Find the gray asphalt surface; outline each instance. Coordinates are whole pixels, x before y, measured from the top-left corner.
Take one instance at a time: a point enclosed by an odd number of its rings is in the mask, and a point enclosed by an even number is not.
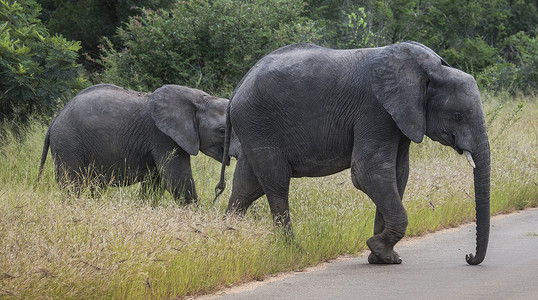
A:
[[[495,218],[492,222],[488,251],[484,262],[477,266],[469,266],[465,261],[465,254],[474,252],[475,231],[473,223],[460,228],[430,235],[425,238],[414,241],[408,241],[396,246],[396,250],[403,259],[402,265],[369,265],[367,261],[367,253],[359,257],[334,261],[319,270],[296,273],[283,279],[259,284],[255,287],[249,286],[229,290],[215,298],[220,300],[231,299],[463,299],[538,299],[538,209],[532,209],[499,218]]]

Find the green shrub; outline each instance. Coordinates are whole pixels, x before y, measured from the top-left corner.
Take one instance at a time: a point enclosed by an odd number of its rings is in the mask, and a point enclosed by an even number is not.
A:
[[[102,36],[107,36],[116,42],[114,34],[117,27],[128,21],[129,17],[138,14],[139,10],[136,7],[158,8],[170,7],[175,0],[123,0],[119,1],[99,0],[73,0],[69,1],[47,0],[36,0],[43,7],[43,12],[40,16],[43,22],[50,32],[60,34],[68,39],[73,40],[81,41],[81,52],[84,56],[79,58],[79,62],[83,64],[90,72],[95,71],[99,65],[94,61],[100,54],[98,46],[102,41]]]
[[[453,66],[474,74],[478,73],[499,60],[498,50],[495,48],[489,45],[479,37],[471,39],[465,39],[455,44],[451,47],[447,49],[439,51],[439,55],[451,63]]]
[[[482,72],[478,74],[476,78],[478,84],[481,89],[486,89],[490,91],[509,91],[514,89],[514,82],[516,77],[517,71],[517,66],[511,63],[499,63],[497,64],[493,64],[489,66]]]
[[[538,29],[536,29],[532,36],[523,32],[518,33],[509,37],[507,40],[507,48],[514,49],[513,60],[517,66],[517,76],[515,79],[515,88],[524,92],[529,92],[538,90],[538,37],[536,37],[536,33],[538,33]]]
[[[538,39],[535,34],[533,37],[523,32],[520,32],[506,39],[504,49],[504,59],[499,63],[491,64],[482,72],[477,76],[477,80],[480,86],[489,90],[496,91],[505,91],[513,94],[518,92],[522,92],[528,94],[535,92],[538,88]]]
[[[125,48],[119,51],[115,50],[112,41],[105,45],[100,63],[106,68],[97,79],[102,82],[108,82],[139,90],[152,90],[166,83],[174,83],[203,89],[212,92],[230,91],[248,70],[259,58],[281,46],[292,43],[314,41],[317,35],[312,23],[302,16],[304,9],[303,0],[241,1],[222,0],[208,1],[188,0],[179,2],[169,10],[143,10],[141,16],[131,18],[124,28],[118,30],[118,35]]]
[[[69,99],[73,93],[82,88],[87,84],[83,76],[83,68],[75,63],[78,56],[77,52],[80,48],[80,43],[68,41],[60,36],[51,36],[38,18],[40,7],[34,0],[9,1],[0,0],[0,73],[2,77],[0,84],[0,119],[17,119],[25,122],[30,115],[45,116],[51,116],[61,104]]]

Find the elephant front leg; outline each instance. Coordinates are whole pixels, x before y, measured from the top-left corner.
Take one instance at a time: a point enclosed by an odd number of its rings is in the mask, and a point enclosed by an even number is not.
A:
[[[169,156],[160,166],[160,173],[166,190],[171,193],[176,201],[179,201],[183,197],[185,203],[188,204],[197,201],[198,197],[196,191],[190,163],[190,155],[183,151],[177,151],[179,152]]]
[[[408,222],[407,215],[401,203],[395,195],[397,195],[389,192],[383,195],[368,193],[376,205],[378,212],[376,219],[382,218],[383,221],[377,223],[375,227],[377,226],[375,235],[367,240],[367,244],[372,252],[369,256],[368,261],[372,264],[400,264],[402,261],[398,253],[394,249],[395,244],[402,239],[405,234]],[[380,223],[384,225],[383,230],[379,229]]]
[[[408,222],[407,215],[405,210],[401,202],[396,176],[393,168],[389,162],[385,161],[380,164],[376,164],[371,160],[366,164],[362,164],[355,162],[352,166],[352,179],[355,186],[365,192],[372,200],[376,206],[376,214],[374,228],[374,236],[367,240],[367,244],[372,252],[367,260],[373,264],[398,264],[402,261],[398,253],[394,251],[394,246],[405,234]]]
[[[370,196],[377,206],[376,221],[374,227],[375,235],[367,240],[367,244],[372,252],[368,258],[369,263],[374,264],[400,264],[402,261],[398,253],[394,249],[395,244],[402,239],[405,234],[408,222],[407,215],[400,201],[388,192],[387,195]]]
[[[378,235],[382,233],[385,227],[385,223],[383,217],[380,210],[377,207],[376,210],[374,225],[374,236]],[[371,264],[384,264],[385,262],[372,252],[371,252],[368,257],[368,262]]]
[[[175,200],[178,201],[183,197],[185,204],[189,204],[195,202],[197,202],[198,198],[193,177],[192,176],[191,170],[189,167],[188,171],[183,172],[173,179],[172,183],[166,185],[169,192],[173,195]]]
[[[403,197],[407,182],[409,174],[409,146],[410,140],[403,136],[399,144],[397,157],[396,164],[396,174],[398,193],[400,197],[400,203]],[[380,209],[376,207],[376,212],[374,224],[374,236],[380,234],[384,231],[385,225],[385,221]],[[379,258],[372,252],[371,252],[368,258],[369,263],[374,264],[381,264],[386,263]],[[396,259],[396,261],[402,261],[397,259]]]

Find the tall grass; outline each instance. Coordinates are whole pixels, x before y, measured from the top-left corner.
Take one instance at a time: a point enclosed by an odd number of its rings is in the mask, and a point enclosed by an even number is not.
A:
[[[229,187],[214,207],[212,203],[213,190],[218,180],[220,164],[202,155],[193,159],[193,170],[200,200],[198,205],[180,206],[166,193],[162,195],[140,193],[140,185],[118,188],[108,188],[96,197],[86,192],[77,197],[58,189],[50,156],[40,182],[36,183],[37,173],[46,128],[36,122],[27,128],[15,130],[5,123],[1,129],[0,156],[0,298],[63,298],[67,299],[96,298],[134,299],[143,298],[175,298],[214,292],[220,288],[246,281],[262,279],[269,274],[299,269],[346,254],[356,254],[366,249],[365,240],[372,235],[375,207],[367,197],[352,186],[348,170],[328,177],[293,179],[290,188],[290,206],[296,240],[290,243],[272,225],[266,198],[258,199],[241,220],[223,217],[230,191]],[[505,102],[485,95],[492,155],[492,213],[497,214],[538,205],[538,101],[534,98],[528,100],[522,109],[517,108],[522,99]],[[404,200],[409,216],[408,236],[415,236],[474,220],[474,212],[472,171],[463,157],[451,149],[427,139],[422,143],[411,145],[411,172]],[[227,171],[227,180],[230,187],[234,167],[233,162]]]

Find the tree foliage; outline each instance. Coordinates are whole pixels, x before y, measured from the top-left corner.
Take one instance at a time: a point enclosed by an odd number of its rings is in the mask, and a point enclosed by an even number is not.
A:
[[[2,80],[0,82],[0,119],[16,119],[25,121],[30,115],[49,116],[56,111],[58,105],[69,99],[73,92],[77,91],[85,85],[85,81],[83,77],[83,68],[75,63],[78,56],[77,52],[80,48],[80,42],[70,42],[60,36],[51,36],[38,18],[40,11],[39,5],[33,0],[22,0],[16,1],[0,0],[0,72]]]
[[[325,28],[321,42],[329,46],[351,48],[369,46],[382,46],[407,40],[415,40],[428,46],[438,53],[454,66],[481,78],[486,88],[531,92],[536,90],[536,78],[538,71],[535,65],[535,59],[538,55],[536,48],[536,38],[538,19],[536,1],[525,0],[378,0],[338,1],[334,0],[310,0],[309,16],[319,24],[323,24]]]
[[[304,5],[302,0],[239,1],[223,0],[206,1],[191,0],[178,2],[170,10],[142,10],[142,15],[131,18],[124,28],[118,29],[118,35],[124,47],[118,52],[110,41],[104,48],[101,63],[105,67],[99,81],[113,82],[119,85],[141,90],[152,90],[166,83],[173,83],[200,88],[213,92],[224,91],[229,92],[254,63],[264,55],[277,48],[290,43],[315,41],[317,34],[312,23],[302,16]]]
[[[227,96],[254,62],[278,47],[295,42],[311,42],[334,48],[375,47],[410,40],[421,42],[436,51],[452,65],[474,75],[482,88],[499,91],[536,93],[538,77],[538,13],[536,0],[270,0],[266,1],[202,0],[80,0],[64,1],[42,0],[0,0],[0,118],[24,119],[35,113],[50,116],[74,93],[90,83],[83,80],[84,69],[77,63],[83,62],[94,83],[108,82],[135,89],[150,91],[166,83],[183,84]]]
[[[100,55],[98,48],[102,41],[102,37],[107,37],[116,43],[115,33],[117,28],[122,26],[123,23],[128,22],[129,17],[139,14],[139,9],[143,7],[151,9],[164,8],[170,7],[174,0],[123,0],[119,1],[101,0],[72,0],[68,1],[46,0],[36,0],[42,5],[44,12],[40,17],[48,29],[53,33],[60,34],[68,39],[72,40],[81,41],[81,53],[83,54],[79,60],[82,63],[91,71],[94,71],[100,66],[94,62]]]
[[[538,89],[538,36],[531,37],[523,32],[519,32],[507,38],[505,41],[503,49],[510,49],[505,51],[505,55],[506,59],[488,66],[477,77],[478,81],[480,85],[494,91],[522,92],[530,94],[535,93]]]

